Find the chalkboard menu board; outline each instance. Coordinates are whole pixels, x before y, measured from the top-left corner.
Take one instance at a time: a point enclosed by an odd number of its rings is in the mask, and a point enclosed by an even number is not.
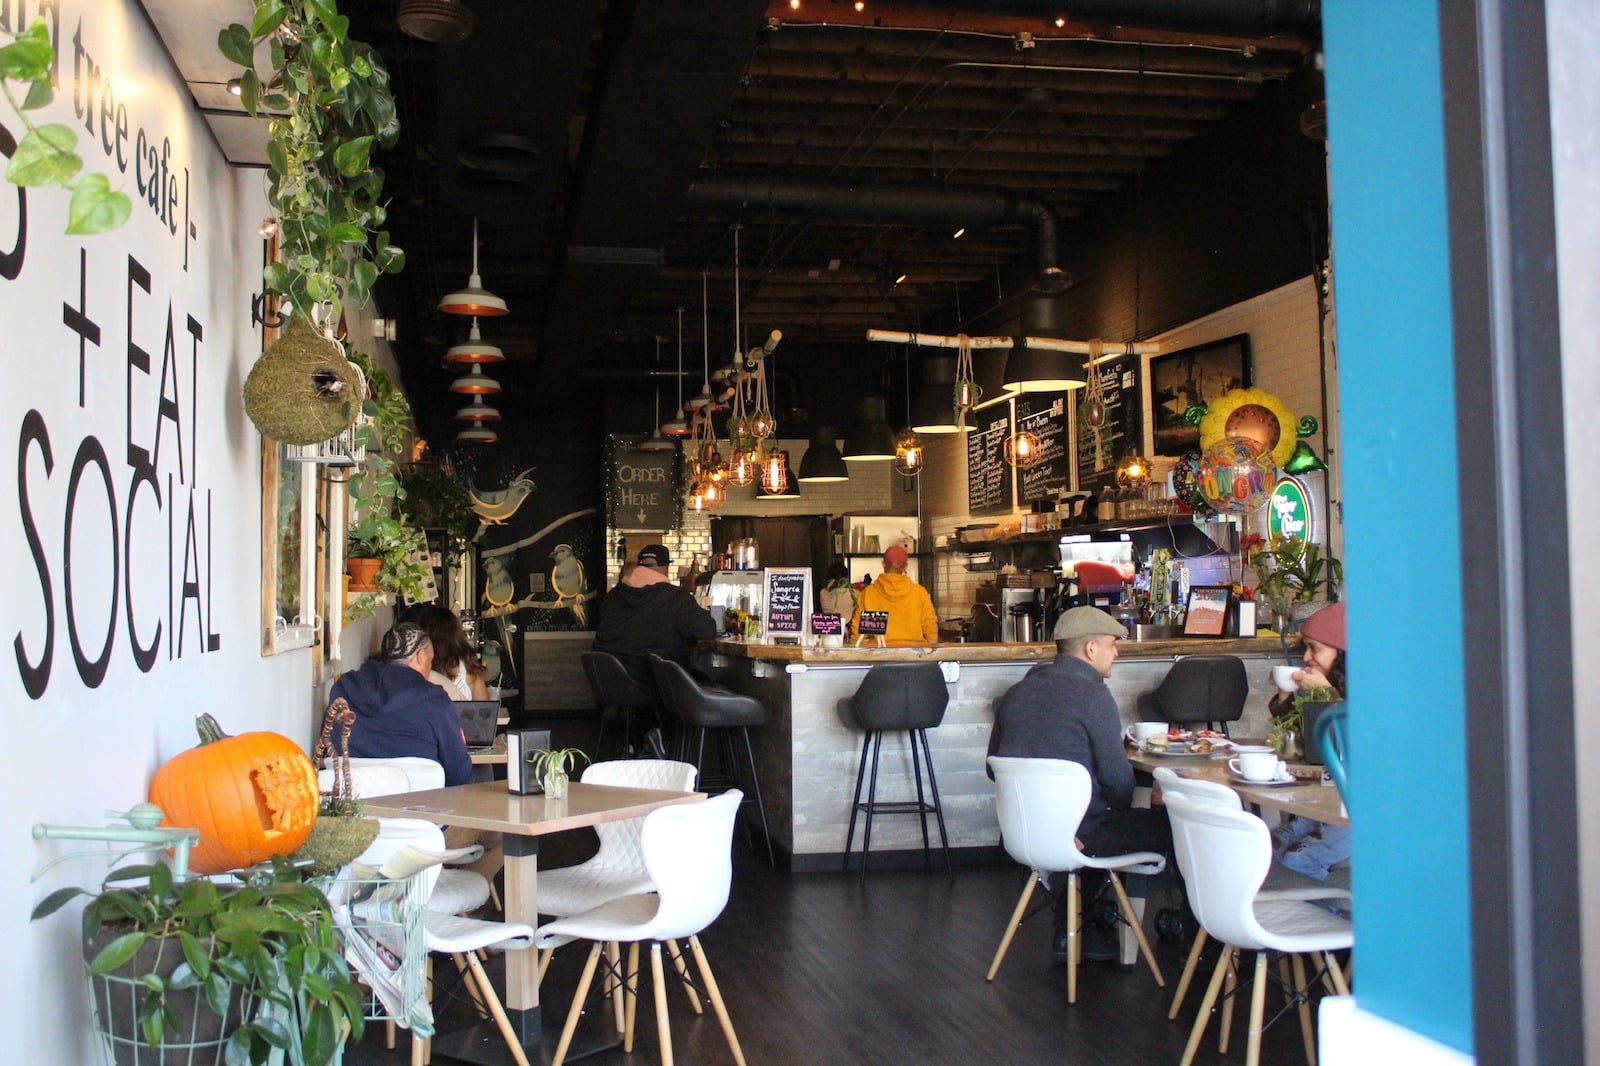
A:
[[[859,636],[881,636],[887,633],[889,611],[861,611],[859,615]]]
[[[769,641],[786,638],[803,639],[806,635],[811,603],[811,568],[766,568],[763,575],[764,629],[764,640]]]
[[[626,441],[617,441],[614,452],[616,479],[613,522],[619,528],[644,528],[657,530],[671,528],[676,518],[676,503],[673,490],[674,452],[650,453],[634,451]]]
[[[970,414],[977,428],[967,436],[968,482],[968,509],[970,514],[980,514],[1011,511],[1012,502],[1012,480],[1003,456],[1004,445],[1011,432],[1011,403],[1006,401]]]
[[[1057,499],[1062,491],[1070,489],[1072,454],[1068,447],[1071,397],[1070,393],[1028,393],[1015,398],[1017,432],[1032,431],[1041,441],[1041,459],[1032,466],[1018,470],[1019,485],[1018,492],[1022,502],[1044,499]]]
[[[1102,360],[1089,370],[1098,374],[1106,418],[1098,433],[1098,445],[1095,431],[1083,423],[1082,406],[1087,401],[1088,389],[1080,390],[1073,397],[1079,405],[1077,441],[1077,476],[1079,489],[1091,489],[1115,483],[1116,462],[1123,456],[1137,454],[1142,450],[1142,438],[1140,409],[1142,390],[1140,383],[1141,359],[1139,355],[1122,355]]]
[[[816,634],[822,636],[843,634],[843,618],[840,614],[820,613],[811,615],[812,630]]]

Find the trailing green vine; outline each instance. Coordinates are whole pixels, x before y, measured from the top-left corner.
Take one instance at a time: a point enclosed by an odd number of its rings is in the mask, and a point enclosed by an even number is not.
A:
[[[351,472],[347,485],[350,509],[347,539],[349,556],[377,558],[382,562],[375,581],[378,592],[416,600],[433,574],[427,560],[427,540],[421,528],[408,521],[400,506],[406,495],[399,471],[412,421],[409,402],[387,373],[363,353],[353,351],[349,356],[366,378],[368,394],[362,403],[362,412],[370,420],[357,423],[356,443],[366,451],[362,465]],[[352,619],[370,615],[376,604],[373,594],[365,594],[351,601],[347,611]]]
[[[467,485],[448,465],[438,462],[421,462],[402,468],[399,478],[403,493],[400,504],[403,515],[417,528],[442,530],[444,537],[443,555],[451,562],[458,560],[464,552],[469,528],[477,519]]]
[[[44,19],[36,18],[22,33],[12,36],[10,43],[0,47],[0,89],[26,131],[18,142],[6,169],[5,178],[14,185],[26,187],[60,186],[70,192],[67,233],[78,235],[102,233],[121,227],[131,215],[132,203],[127,194],[112,189],[108,177],[97,173],[82,174],[83,160],[77,153],[77,134],[71,127],[58,123],[36,126],[27,113],[48,106],[54,98],[52,72],[57,57]],[[12,83],[28,86],[20,104]]]
[[[294,312],[317,318],[319,308],[329,312],[343,299],[356,307],[363,306],[377,277],[403,268],[404,252],[390,243],[382,194],[385,174],[370,163],[373,149],[393,146],[401,130],[386,68],[375,49],[348,38],[349,22],[333,0],[256,0],[250,27],[231,23],[218,36],[218,49],[240,68],[241,104],[249,115],[272,113],[267,149],[270,202],[279,210],[281,257],[263,271],[266,287],[284,297]],[[264,80],[254,69],[256,45],[267,42],[269,71]]]

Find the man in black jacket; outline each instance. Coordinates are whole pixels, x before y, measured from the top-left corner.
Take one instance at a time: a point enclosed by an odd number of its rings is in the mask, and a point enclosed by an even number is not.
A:
[[[622,578],[603,600],[593,650],[614,654],[634,677],[654,688],[648,657],[651,652],[688,667],[694,642],[714,638],[717,629],[711,614],[696,603],[692,595],[672,582],[668,576],[672,556],[666,547],[655,543],[639,550],[636,566],[625,569]]]
[[[1090,777],[1092,795],[1076,834],[1083,853],[1094,857],[1140,851],[1171,854],[1171,829],[1164,809],[1131,807],[1135,776],[1124,749],[1119,709],[1105,681],[1118,654],[1116,642],[1127,631],[1106,612],[1086,605],[1064,612],[1053,631],[1059,655],[1051,662],[1036,667],[1004,694],[996,712],[987,754],[1011,757],[1064,759],[1084,765]],[[1058,906],[1055,947],[1059,960],[1065,961],[1067,919],[1063,906]],[[1112,951],[1089,942],[1084,947],[1084,958],[1110,957]],[[1086,870],[1081,878],[1087,898],[1093,898],[1090,882],[1103,880],[1098,871]]]

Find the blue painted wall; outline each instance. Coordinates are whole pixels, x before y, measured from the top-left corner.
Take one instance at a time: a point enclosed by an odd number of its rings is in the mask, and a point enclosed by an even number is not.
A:
[[[1473,1049],[1459,536],[1445,172],[1436,5],[1422,0],[1331,0],[1324,6],[1347,575],[1355,856],[1357,999],[1364,1008],[1465,1052]]]

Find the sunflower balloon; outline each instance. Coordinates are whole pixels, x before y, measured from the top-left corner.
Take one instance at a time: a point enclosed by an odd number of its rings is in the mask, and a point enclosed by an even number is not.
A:
[[[1296,448],[1297,426],[1295,419],[1276,396],[1261,389],[1232,389],[1210,404],[1200,423],[1200,449],[1205,451],[1222,441],[1237,438],[1249,439],[1272,457],[1273,465],[1280,467],[1288,463]]]

